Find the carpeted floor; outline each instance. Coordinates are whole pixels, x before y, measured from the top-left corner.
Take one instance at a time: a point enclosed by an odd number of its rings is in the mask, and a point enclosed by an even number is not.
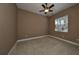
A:
[[[78,55],[79,53],[79,46],[77,46],[64,42],[54,38],[49,37],[46,37],[37,39],[33,40],[30,40],[22,42],[17,43],[17,44],[13,50],[13,51],[8,54],[13,55]]]

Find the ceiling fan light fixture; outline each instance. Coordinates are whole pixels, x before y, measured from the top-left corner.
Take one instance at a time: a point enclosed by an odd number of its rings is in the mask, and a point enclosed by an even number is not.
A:
[[[49,9],[45,9],[45,12],[49,12]]]
[[[54,5],[53,3],[52,5],[48,7],[48,4],[46,3],[41,5],[44,9],[42,10],[40,10],[40,12],[44,12],[46,15],[48,12],[52,12],[54,11],[50,9],[55,6]]]

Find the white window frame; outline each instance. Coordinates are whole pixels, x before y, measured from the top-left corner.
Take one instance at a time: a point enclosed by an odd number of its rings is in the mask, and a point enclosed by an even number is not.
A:
[[[55,19],[55,31],[62,32],[68,32],[68,15],[64,15],[66,16],[60,17]]]

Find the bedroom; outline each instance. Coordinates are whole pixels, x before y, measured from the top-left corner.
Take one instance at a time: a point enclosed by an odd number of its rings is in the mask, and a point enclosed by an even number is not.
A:
[[[53,11],[45,13],[46,11],[43,7],[42,5],[46,5],[46,3],[15,3],[17,4],[13,3],[0,3],[0,29],[1,27],[0,32],[0,54],[7,55],[7,54],[12,55],[78,55],[79,53],[79,28],[78,24],[79,20],[78,21],[79,17],[79,4],[77,3],[47,3],[48,8],[49,7],[53,4],[55,5],[51,8],[49,9],[53,10]],[[40,10],[43,10],[43,12],[40,12]],[[32,39],[37,39],[35,40]]]

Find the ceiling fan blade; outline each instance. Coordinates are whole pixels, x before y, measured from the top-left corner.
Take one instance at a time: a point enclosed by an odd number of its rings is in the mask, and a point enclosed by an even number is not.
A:
[[[47,3],[44,4],[47,6]]]
[[[44,10],[40,10],[40,12],[44,12]]]
[[[49,10],[49,12],[53,12],[53,10]]]
[[[49,8],[49,9],[53,7],[54,5],[53,3]]]
[[[42,4],[42,7],[45,8],[45,5]]]

